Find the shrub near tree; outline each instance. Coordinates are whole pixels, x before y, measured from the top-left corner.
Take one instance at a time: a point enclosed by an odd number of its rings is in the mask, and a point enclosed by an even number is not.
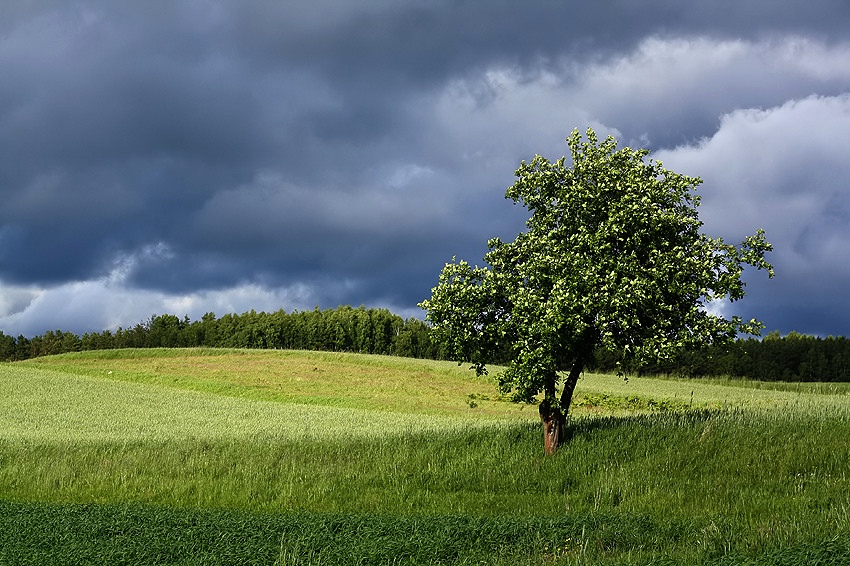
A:
[[[539,410],[543,425],[545,453],[551,454],[564,442],[567,416],[577,380],[599,346],[621,353],[622,362],[638,365],[671,358],[684,348],[732,341],[738,333],[758,334],[763,326],[756,320],[729,319],[707,312],[707,303],[723,299],[738,300],[744,296],[743,265],[750,265],[774,273],[764,254],[772,249],[761,229],[737,246],[702,234],[697,211],[700,198],[693,193],[702,180],[665,170],[660,162],[647,160],[649,150],[618,149],[613,137],[600,142],[592,130],[587,130],[585,142],[577,130],[568,139],[573,164],[567,166],[565,157],[553,163],[538,155],[530,163],[522,162],[506,197],[530,210],[527,229],[512,242],[490,239],[484,268],[455,260],[445,266],[430,299],[421,302],[436,336],[456,359],[472,363],[479,373],[486,373],[486,365],[499,358],[507,362],[507,369],[498,376],[499,388],[517,401],[532,402],[542,393]]]

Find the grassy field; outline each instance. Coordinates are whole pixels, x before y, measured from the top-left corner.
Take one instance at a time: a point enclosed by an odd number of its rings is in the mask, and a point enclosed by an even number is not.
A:
[[[579,381],[569,443],[553,457],[545,458],[535,408],[501,400],[491,381],[452,363],[347,354],[199,349],[86,352],[0,366],[0,564],[848,564],[850,555],[850,389],[839,385],[799,388],[747,382],[673,380],[587,375]]]

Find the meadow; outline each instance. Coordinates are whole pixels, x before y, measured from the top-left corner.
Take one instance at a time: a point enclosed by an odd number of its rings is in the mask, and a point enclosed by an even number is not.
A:
[[[150,349],[75,353],[0,365],[0,564],[848,564],[850,555],[850,390],[842,384],[768,384],[736,380],[622,379],[608,375],[584,375],[578,385],[568,443],[553,457],[544,457],[536,407],[514,404],[499,396],[492,381],[453,363],[340,353],[207,349]]]

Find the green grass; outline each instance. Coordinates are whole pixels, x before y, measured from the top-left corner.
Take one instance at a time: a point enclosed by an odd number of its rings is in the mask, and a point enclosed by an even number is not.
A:
[[[250,395],[239,397],[181,388],[76,375],[20,365],[13,365],[0,368],[0,383],[3,393],[0,403],[0,440],[73,445],[85,442],[113,441],[122,444],[143,441],[159,442],[192,440],[311,439],[344,436],[382,436],[390,429],[405,431],[443,430],[472,424],[488,419],[471,419],[458,415],[408,413],[259,400]]]
[[[744,378],[700,378],[696,380],[685,379],[676,377],[665,377],[666,380],[689,382],[696,381],[706,384],[755,390],[782,391],[796,393],[836,395],[850,395],[850,382],[793,382],[771,381],[761,381]]]
[[[40,358],[25,362],[26,366],[91,377],[209,393],[217,395],[268,401],[427,414],[466,414],[469,408],[467,400],[471,394],[481,399],[475,412],[479,416],[524,416],[523,407],[499,398],[490,379],[476,377],[473,371],[453,363],[372,355],[317,352],[238,350],[201,348],[183,350],[147,349],[88,352]]]
[[[846,564],[850,558],[850,396],[840,390],[782,391],[707,382],[586,375],[581,381],[570,441],[553,457],[545,458],[535,409],[504,403],[489,382],[454,364],[357,355],[206,350],[158,351],[88,353],[0,365],[0,564]]]

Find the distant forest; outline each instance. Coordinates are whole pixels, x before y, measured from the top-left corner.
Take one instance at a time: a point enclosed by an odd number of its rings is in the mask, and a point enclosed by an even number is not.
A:
[[[335,309],[286,312],[282,310],[271,313],[250,311],[240,315],[230,314],[217,318],[214,313],[207,313],[200,320],[192,321],[187,317],[181,319],[174,315],[155,315],[131,328],[78,335],[58,330],[31,338],[7,336],[0,331],[0,360],[11,361],[69,352],[120,348],[191,347],[214,347],[338,351],[437,359],[441,357],[437,348],[431,343],[428,324],[412,317],[405,320],[385,309],[354,308],[346,306]]]
[[[668,363],[644,367],[637,371],[626,372],[648,375],[667,375],[687,377],[720,377],[743,378],[767,381],[796,381],[850,382],[850,339],[843,337],[833,337],[821,338],[792,332],[783,337],[775,330],[761,339],[751,338],[739,339],[727,346],[711,346],[696,350],[685,351]],[[617,370],[616,361],[618,357],[616,352],[602,350],[597,352],[595,371],[612,372]]]
[[[445,348],[433,341],[427,323],[413,317],[405,319],[385,309],[343,306],[335,309],[270,313],[250,311],[240,315],[229,314],[219,317],[209,312],[196,321],[171,315],[155,315],[131,328],[78,335],[57,330],[30,338],[21,335],[16,338],[0,331],[0,361],[13,361],[69,352],[120,348],[189,347],[214,347],[284,349],[350,352],[433,359],[447,359]],[[843,337],[822,338],[793,333],[783,336],[773,331],[762,339],[740,339],[725,347],[714,346],[682,353],[669,363],[636,369],[625,367],[627,373],[697,377],[721,376],[772,381],[834,381],[850,382],[850,339]],[[618,351],[598,350],[594,363],[588,366],[587,371],[617,372]]]

